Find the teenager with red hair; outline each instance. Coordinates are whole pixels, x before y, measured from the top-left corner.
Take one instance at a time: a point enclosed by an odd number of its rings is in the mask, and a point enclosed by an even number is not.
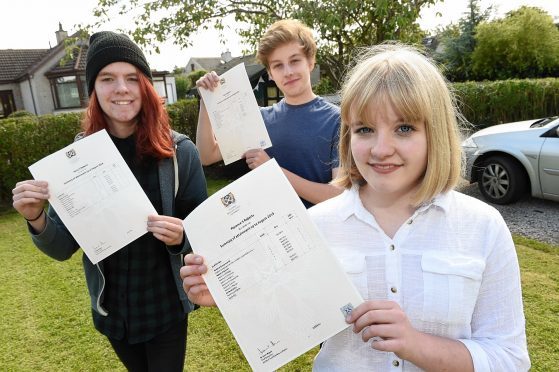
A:
[[[146,234],[95,265],[83,254],[83,263],[88,287],[91,298],[93,321],[96,329],[107,337],[121,361],[130,371],[183,371],[186,345],[187,314],[194,308],[183,292],[179,273],[182,255],[191,251],[183,229],[182,220],[207,197],[205,180],[197,150],[187,136],[171,131],[168,116],[151,82],[151,71],[142,51],[125,35],[108,32],[101,32],[91,35],[86,64],[86,77],[90,99],[83,123],[83,137],[105,128],[158,213],[148,217]],[[18,183],[13,191],[13,206],[27,221],[30,234],[36,246],[46,254],[60,261],[69,259],[80,247],[52,208],[45,214],[44,205],[49,196],[48,183],[40,180],[27,180]],[[177,190],[174,179],[180,180]],[[179,174],[175,179],[175,164]]]

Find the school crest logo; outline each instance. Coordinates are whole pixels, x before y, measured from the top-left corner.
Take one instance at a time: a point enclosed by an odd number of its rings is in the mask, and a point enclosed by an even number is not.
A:
[[[231,206],[232,205],[235,203],[235,197],[233,193],[231,192],[225,195],[226,196],[221,197],[221,201],[224,206],[227,207]]]
[[[75,156],[76,156],[76,151],[74,149],[70,149],[70,150],[66,152],[66,154],[67,158],[71,158]]]

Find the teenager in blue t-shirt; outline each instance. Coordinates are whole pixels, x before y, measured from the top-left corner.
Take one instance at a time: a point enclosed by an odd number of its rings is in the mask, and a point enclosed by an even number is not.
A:
[[[297,20],[282,20],[274,23],[260,40],[257,57],[266,68],[270,77],[284,94],[284,99],[270,107],[261,108],[261,112],[273,146],[267,150],[253,149],[245,152],[245,159],[249,169],[254,169],[271,158],[275,158],[295,190],[307,207],[338,195],[342,190],[328,183],[334,177],[338,164],[337,144],[340,119],[339,108],[316,96],[312,90],[310,76],[315,64],[316,46],[310,29]],[[211,126],[206,108],[202,100],[200,108],[196,142],[202,163],[208,165],[223,160]],[[219,83],[219,76],[213,70],[198,80],[196,84],[199,88],[213,90]]]

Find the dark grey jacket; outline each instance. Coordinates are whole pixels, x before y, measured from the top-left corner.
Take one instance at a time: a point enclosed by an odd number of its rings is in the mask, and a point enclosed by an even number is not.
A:
[[[173,131],[173,136],[176,146],[176,151],[179,174],[179,186],[176,198],[174,197],[175,191],[175,183],[173,158],[166,159],[159,161],[159,178],[163,215],[174,216],[183,219],[207,197],[206,183],[197,149],[187,136]],[[52,207],[48,207],[46,227],[42,233],[35,234],[29,225],[29,230],[35,245],[48,256],[60,261],[69,259],[80,247],[64,225]],[[105,283],[103,272],[103,260],[94,266],[84,253],[82,259],[93,310],[102,315],[107,315],[106,311],[102,306]],[[174,276],[177,290],[186,314],[194,309],[194,305],[188,300],[183,290],[179,272],[182,265],[182,256],[192,250],[186,237],[181,247],[167,247],[170,265]]]

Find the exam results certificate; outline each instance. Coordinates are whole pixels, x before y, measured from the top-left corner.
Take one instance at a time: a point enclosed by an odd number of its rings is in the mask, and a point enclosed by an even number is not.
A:
[[[247,150],[260,148],[265,149],[272,145],[244,66],[243,62],[220,76],[220,84],[212,91],[205,89],[199,89],[199,93],[203,98],[218,145],[225,165],[229,164],[240,159]]]
[[[317,229],[310,219],[305,208],[275,160],[272,159],[215,193],[193,211],[183,222],[187,236],[195,252],[203,256],[208,269],[204,277],[209,289],[252,369],[256,371],[273,371],[346,328],[345,316],[363,300],[348,278]]]
[[[31,165],[29,169],[35,179],[47,181],[50,195],[49,202],[92,263],[95,264],[147,232],[147,218],[149,214],[158,214],[105,130],[102,130],[77,141]]]

